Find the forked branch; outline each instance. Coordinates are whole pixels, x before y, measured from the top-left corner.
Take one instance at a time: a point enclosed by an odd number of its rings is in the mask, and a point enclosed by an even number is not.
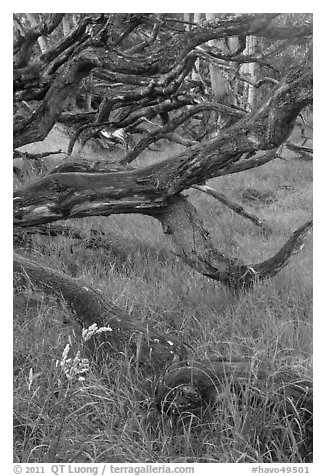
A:
[[[172,202],[167,209],[163,210],[159,218],[163,226],[164,232],[170,236],[174,245],[176,254],[190,266],[202,274],[219,281],[236,291],[249,289],[256,283],[274,276],[288,263],[289,259],[303,247],[304,240],[312,225],[311,220],[295,231],[291,237],[276,255],[260,263],[247,265],[239,260],[226,256],[215,248],[211,240],[209,233],[204,227],[196,210],[185,198],[180,196]]]

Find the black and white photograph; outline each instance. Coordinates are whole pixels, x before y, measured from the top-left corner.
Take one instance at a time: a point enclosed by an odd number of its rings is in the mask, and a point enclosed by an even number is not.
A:
[[[259,474],[267,465],[309,474],[313,453],[313,13],[128,13],[13,13],[13,453],[14,472],[49,474],[113,474],[116,468],[133,468],[133,474],[159,472],[204,474],[205,464],[248,463],[248,471],[236,474]],[[228,474],[217,465],[211,474]]]

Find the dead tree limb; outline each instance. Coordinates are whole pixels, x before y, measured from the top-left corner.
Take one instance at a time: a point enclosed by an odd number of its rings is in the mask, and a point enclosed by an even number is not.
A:
[[[121,46],[122,39],[126,39],[142,23],[153,22],[155,33],[152,40],[155,40],[159,24],[162,31],[166,28],[165,20],[154,16],[137,15],[129,18],[122,14],[108,15],[101,14],[98,18],[90,16],[80,21],[79,25],[35,60],[26,69],[22,62],[28,62],[30,54],[23,53],[24,46],[28,44],[27,35],[33,38],[31,44],[36,41],[39,34],[49,34],[61,21],[63,14],[56,14],[51,17],[47,24],[40,25],[39,31],[31,31],[24,36],[24,31],[15,44],[14,51],[17,59],[14,71],[14,87],[17,92],[16,100],[27,98],[43,100],[48,93],[55,76],[60,76],[65,68],[69,67],[74,59],[87,52],[100,68],[94,68],[94,79],[99,77],[105,80],[104,91],[118,84],[133,86],[127,90],[116,91],[104,98],[95,122],[102,122],[109,119],[108,115],[112,112],[112,107],[128,108],[132,97],[144,100],[143,107],[152,105],[153,100],[160,102],[171,94],[179,93],[183,80],[192,66],[195,58],[191,56],[197,46],[204,44],[209,40],[237,36],[243,39],[247,35],[255,35],[275,39],[294,39],[305,38],[312,35],[312,24],[306,22],[300,25],[281,27],[272,21],[280,14],[259,14],[229,15],[211,22],[202,23],[191,30],[175,36],[168,43],[155,42],[144,54],[132,55]],[[116,26],[115,40],[108,41]],[[33,115],[33,122],[40,111],[38,108]],[[118,124],[113,121],[115,127],[126,127],[126,125]],[[92,84],[92,91],[96,86],[96,79]],[[131,116],[129,125],[136,119]],[[63,98],[58,98],[58,103],[62,103]],[[93,120],[90,115],[87,120]],[[98,97],[103,97],[102,92]],[[243,50],[239,48],[237,53]],[[151,114],[150,109],[146,111]]]
[[[207,233],[202,226],[194,209],[184,200],[178,197],[181,191],[194,185],[206,182],[207,179],[221,175],[245,154],[251,154],[258,150],[275,148],[282,144],[290,133],[299,111],[311,101],[311,69],[308,67],[291,72],[288,78],[284,79],[257,109],[221,133],[219,137],[203,145],[194,145],[175,157],[144,168],[110,173],[54,173],[14,193],[14,225],[29,226],[65,219],[97,215],[109,215],[115,213],[141,213],[153,216],[161,221],[165,230],[173,230],[172,235],[180,255],[187,263],[198,271],[235,289],[249,288],[255,282],[274,275],[285,265],[293,252],[297,251],[306,233],[311,226],[311,221],[299,229],[274,258],[250,267],[226,257],[217,251],[206,241]],[[274,149],[263,158],[257,159],[257,165],[276,156]],[[195,232],[197,242],[189,242],[188,233]],[[179,228],[182,222],[184,228]]]
[[[16,159],[20,158],[24,160],[36,160],[36,161],[42,158],[52,155],[61,154],[63,149],[59,149],[59,150],[40,153],[31,153],[24,151],[25,152],[22,151],[14,150],[13,154],[13,158]]]
[[[107,121],[109,112],[103,115],[107,119],[103,122],[97,122],[85,124],[79,127],[70,141],[67,152],[70,155],[78,138],[81,137],[81,142],[83,146],[88,140],[99,132],[104,127],[114,127],[114,129],[120,128],[124,129],[129,128],[135,128],[142,122],[150,120],[160,114],[175,110],[192,103],[192,98],[186,97],[171,100],[170,98],[164,96],[160,96],[154,100],[152,98],[149,103],[148,97],[142,107],[142,103],[138,100],[134,105],[123,110],[123,114],[121,119],[112,121]],[[110,107],[107,105],[102,109],[107,109],[111,112]],[[101,104],[99,113],[101,112]]]
[[[72,95],[74,95],[82,79],[89,74],[92,69],[99,64],[95,57],[85,50],[79,55],[73,57],[63,70],[59,73],[46,94],[43,101],[30,117],[15,121],[14,126],[14,149],[29,143],[39,141],[44,139],[53,127],[65,105],[66,100]]]
[[[300,155],[302,159],[309,160],[313,160],[313,148],[302,146],[295,144],[292,143],[288,141],[285,144],[286,147],[292,151],[297,153]]]
[[[254,282],[276,274],[285,264],[293,252],[297,250],[310,226],[310,222],[299,229],[278,254],[265,262],[249,266],[225,256],[213,248],[195,210],[190,204],[180,197],[180,193],[194,185],[199,185],[214,177],[227,173],[228,168],[239,166],[239,170],[261,164],[276,157],[276,149],[289,137],[299,112],[312,101],[312,69],[309,62],[304,62],[295,69],[291,70],[254,110],[231,126],[221,130],[219,136],[204,144],[193,145],[174,157],[140,169],[118,170],[100,173],[66,172],[54,173],[14,193],[14,225],[29,226],[65,219],[99,215],[107,216],[116,213],[141,213],[150,215],[160,220],[165,230],[171,233],[179,254],[187,263],[198,271],[235,289],[249,288]],[[73,59],[71,65],[71,79],[81,78],[85,71],[94,68],[94,55],[85,51]],[[15,131],[21,133],[17,140],[24,142],[25,126],[29,135],[28,126],[34,122],[28,119],[18,124]],[[55,102],[54,112],[47,121],[47,127],[52,127],[53,118],[57,112],[58,98],[49,90],[51,101]],[[261,150],[272,150],[263,157],[244,160],[242,164],[236,164],[241,158],[250,156]],[[38,124],[32,128],[32,137],[42,137],[39,128],[41,115],[36,114]],[[153,106],[157,115],[161,103]],[[188,234],[196,236],[195,242]],[[63,98],[68,93],[64,89]],[[70,79],[69,68],[66,73]]]
[[[237,361],[214,360],[203,362],[194,361],[175,364],[165,370],[156,388],[155,398],[158,409],[168,414],[175,420],[186,418],[192,415],[203,418],[213,408],[225,407],[232,400],[232,413],[236,401],[243,418],[251,422],[251,430],[256,427],[260,431],[269,425],[268,414],[277,414],[279,425],[274,431],[282,431],[283,442],[288,430],[291,438],[295,437],[298,442],[298,455],[304,462],[311,462],[313,449],[313,388],[311,379],[303,379],[291,370],[276,371],[260,363],[248,359]],[[248,433],[245,438],[253,438],[252,444],[256,445],[257,432]],[[269,441],[266,440],[266,449],[270,449]],[[271,437],[275,442],[275,434]],[[285,427],[282,427],[282,419]]]
[[[111,173],[120,172],[128,170],[135,170],[133,166],[127,165],[122,165],[109,160],[94,159],[81,156],[74,156],[72,157],[66,154],[62,161],[52,169],[49,173],[50,175],[61,173],[95,173],[99,174],[104,173]]]
[[[219,137],[206,143],[192,146],[172,159],[168,159],[144,168],[125,172],[94,174],[78,174],[70,173],[53,174],[23,189],[14,193],[15,224],[26,226],[68,218],[95,215],[108,215],[114,213],[145,213],[152,214],[168,204],[172,197],[195,184],[201,184],[211,178],[218,176],[220,171],[233,164],[246,154],[261,150],[278,148],[290,134],[297,116],[301,109],[311,102],[312,97],[311,82],[311,68],[300,68],[283,80],[258,108],[232,126],[221,132]]]
[[[168,133],[165,135],[165,139],[172,142],[178,143],[187,147],[187,146],[191,146],[196,144],[198,142],[184,137],[176,133]]]
[[[41,22],[34,27],[24,32],[20,29],[20,34],[18,39],[14,43],[14,48],[13,46],[14,54],[16,55],[14,64],[15,68],[21,68],[28,64],[32,51],[32,49],[37,40],[43,35],[47,36],[59,25],[64,15],[64,14],[52,14],[48,22]]]
[[[163,334],[150,328],[146,324],[138,323],[124,311],[102,297],[100,293],[93,289],[86,283],[82,283],[78,280],[71,278],[63,273],[49,268],[14,253],[14,271],[19,283],[30,284],[47,293],[65,301],[72,310],[83,328],[88,328],[95,323],[98,328],[105,327],[110,328],[95,341],[94,346],[101,348],[101,355],[108,357],[120,354],[126,355],[138,364],[142,365],[149,371],[159,371],[170,362],[187,357],[187,346],[171,336]]]
[[[254,168],[259,167],[267,163],[276,158],[283,158],[279,154],[279,148],[268,152],[262,155],[258,154],[251,158],[248,158],[227,166],[219,171],[216,176],[220,176],[227,175],[240,172]]]
[[[231,116],[239,118],[243,117],[244,113],[222,104],[214,103],[208,103],[204,104],[200,104],[192,107],[174,119],[169,121],[166,125],[149,134],[136,145],[119,163],[127,164],[133,161],[144,150],[152,143],[158,140],[166,137],[169,133],[173,132],[181,125],[195,115],[201,112],[212,110],[212,111],[223,112]]]
[[[164,232],[171,237],[176,249],[175,253],[190,266],[202,274],[219,281],[235,290],[247,289],[252,287],[254,283],[276,275],[287,263],[292,255],[298,252],[303,245],[304,239],[312,225],[311,220],[298,229],[275,256],[261,263],[246,265],[240,261],[226,256],[214,247],[207,231],[203,226],[196,210],[184,197],[180,196],[169,202],[169,207],[156,210],[154,215],[162,224]],[[50,218],[44,222],[51,222]],[[35,218],[35,213],[33,213],[33,221]],[[29,225],[33,224],[29,219]],[[41,211],[43,216],[43,211],[41,205]],[[66,174],[58,174],[63,176]]]
[[[295,398],[295,403],[299,403],[312,414],[312,399],[313,393],[311,380],[301,378],[292,371],[285,371],[276,372],[261,363],[246,359],[230,361],[221,359],[213,360],[197,362],[199,361],[180,362],[173,364],[164,371],[157,386],[156,395],[156,402],[159,407],[168,411],[174,408],[168,408],[169,403],[173,405],[175,410],[182,411],[182,404],[178,407],[175,395],[181,390],[180,386],[190,385],[195,388],[199,399],[186,402],[186,408],[196,410],[196,404],[208,404],[213,405],[217,403],[219,391],[223,390],[223,385],[227,382],[238,382],[238,392],[242,384],[257,385],[271,394]]]
[[[240,262],[226,257],[215,249],[208,237],[208,233],[203,227],[196,211],[183,197],[177,196],[168,200],[168,207],[157,190],[157,183],[142,179],[142,170],[134,170],[129,172],[118,172],[110,174],[87,174],[63,173],[50,175],[14,194],[15,221],[16,225],[25,226],[35,225],[72,217],[129,212],[139,212],[151,215],[160,220],[166,233],[171,235],[176,246],[178,255],[188,264],[201,273],[226,284],[232,288],[239,289],[251,287],[254,282],[273,276],[284,267],[293,253],[297,252],[312,224],[310,221],[295,232],[293,236],[275,256],[265,262],[255,265],[247,266]]]
[[[313,225],[310,220],[297,230],[293,234],[277,254],[267,260],[260,263],[247,265],[239,260],[225,256],[213,246],[208,231],[204,228],[196,210],[184,197],[180,197],[172,202],[167,209],[163,210],[158,218],[161,222],[165,233],[170,236],[174,245],[176,254],[190,266],[202,274],[221,282],[234,290],[248,289],[258,282],[274,276],[286,265],[292,256],[302,249],[305,237]]]
[[[240,205],[232,201],[228,198],[222,193],[216,191],[210,187],[206,185],[193,185],[192,189],[193,188],[203,192],[215,198],[229,208],[240,215],[252,221],[256,225],[262,229],[266,233],[271,233],[271,227],[266,223],[258,217],[252,214],[247,211]]]
[[[303,65],[289,73],[260,105],[258,109],[253,111],[235,124],[223,130],[218,137],[204,144],[194,145],[175,157],[143,169],[132,172],[128,179],[131,184],[131,192],[140,193],[136,183],[143,183],[142,192],[146,195],[155,196],[161,204],[168,198],[195,184],[199,184],[209,179],[217,176],[219,171],[239,160],[242,154],[277,148],[287,139],[291,132],[299,112],[312,101],[312,71],[310,65]],[[37,122],[34,128],[31,119],[19,121],[15,129],[17,140],[22,145],[26,131],[21,128],[31,126],[35,136],[34,141],[41,137],[44,130],[40,133],[36,127],[41,119],[42,114],[36,114]],[[84,73],[82,65],[87,69],[91,69],[94,65],[91,58],[80,57],[81,65],[78,61],[74,62],[72,77],[76,74],[81,78]],[[127,177],[120,173],[116,177],[103,175],[96,187],[112,178],[123,187],[121,180]],[[86,176],[84,180],[78,179],[78,189],[87,187]],[[47,121],[47,127],[52,127],[54,117],[52,113]],[[57,102],[57,98],[53,95],[56,89],[53,85],[50,97]],[[31,186],[37,193],[37,186],[43,186],[42,182]],[[63,179],[52,175],[52,181],[62,181]],[[72,193],[76,177],[72,178],[72,183],[70,188]],[[70,84],[62,94],[65,98]],[[65,184],[69,183],[68,175],[65,175]],[[49,177],[45,177],[44,181],[50,181]],[[128,190],[128,195],[132,195],[129,190],[130,184]],[[94,182],[94,177],[89,181]],[[29,138],[32,136],[28,131]]]

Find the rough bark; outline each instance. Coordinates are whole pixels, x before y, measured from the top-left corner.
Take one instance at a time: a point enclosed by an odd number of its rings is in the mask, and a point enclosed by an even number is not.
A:
[[[167,43],[156,42],[161,29],[166,27],[161,17],[144,14],[86,17],[63,38],[27,67],[33,47],[38,39],[52,31],[61,22],[63,14],[56,14],[46,24],[38,25],[25,34],[22,30],[14,46],[15,58],[14,82],[15,100],[36,99],[43,102],[25,118],[15,117],[14,146],[18,147],[44,138],[57,120],[72,125],[82,125],[70,143],[70,152],[80,134],[83,142],[103,128],[135,130],[144,120],[148,121],[160,114],[164,117],[183,106],[192,105],[192,109],[172,120],[143,140],[123,159],[123,163],[130,162],[151,143],[168,135],[186,144],[185,139],[174,134],[175,129],[200,110],[224,108],[219,104],[199,104],[183,85],[198,58],[220,61],[233,61],[236,65],[253,61],[265,65],[265,57],[279,48],[281,38],[286,42],[311,36],[312,24],[304,24],[293,27],[280,27],[271,22],[278,14],[254,14],[229,16],[181,30]],[[43,226],[51,222],[72,218],[119,213],[141,213],[151,215],[160,221],[166,234],[171,238],[176,255],[197,271],[226,285],[236,291],[250,288],[257,282],[275,275],[286,265],[291,256],[301,249],[305,237],[312,225],[310,221],[297,229],[277,254],[260,263],[247,265],[222,253],[214,246],[195,209],[181,193],[192,186],[207,190],[202,184],[211,178],[259,166],[277,157],[277,148],[285,142],[291,132],[298,113],[312,101],[312,69],[308,62],[289,72],[250,114],[237,110],[223,112],[236,116],[237,122],[220,133],[219,137],[204,144],[195,144],[174,157],[141,169],[100,161],[88,161],[80,157],[66,161],[53,169],[49,176],[14,192],[14,223],[18,237],[36,230],[54,236],[61,234],[84,242],[85,246],[110,249],[110,238],[97,235],[86,238],[80,232],[61,225]],[[303,450],[310,454],[312,398],[311,382],[304,381],[291,374],[272,372],[262,367],[256,368],[249,362],[182,363],[188,356],[187,344],[147,327],[105,299],[87,284],[15,254],[14,269],[16,284],[23,286],[32,285],[65,301],[84,328],[95,324],[108,329],[89,342],[88,346],[103,358],[126,356],[153,377],[164,371],[156,392],[156,401],[160,410],[177,413],[201,411],[218,404],[221,388],[227,386],[232,393],[243,398],[245,385],[260,399],[267,395],[277,406],[282,398],[286,403],[284,410],[303,420],[307,449]],[[75,95],[80,82],[92,72],[93,98],[105,96],[96,112],[87,114],[61,114],[66,100]],[[275,45],[262,54],[243,54],[247,35],[259,36],[275,40]],[[207,42],[232,37],[238,37],[236,49],[232,53],[207,51],[201,45]],[[135,43],[129,38],[143,22],[152,28],[146,39]],[[219,194],[219,198],[239,212],[245,212]],[[249,216],[255,223],[261,225],[257,217]],[[255,153],[268,150],[262,157]],[[164,370],[172,362],[178,365]],[[114,31],[117,21],[121,28]]]
[[[49,34],[62,20],[64,14],[56,14],[51,17],[47,25],[42,25],[30,34],[32,43],[28,42],[27,37],[22,38],[15,45],[16,59],[14,75],[15,100],[43,100],[51,85],[54,76],[59,76],[72,59],[87,51],[102,68],[94,68],[91,81],[91,94],[103,100],[99,109],[94,115],[90,114],[87,118],[89,130],[83,140],[84,141],[98,132],[91,127],[109,121],[114,129],[131,127],[145,116],[149,119],[161,113],[160,105],[169,95],[184,94],[184,79],[192,68],[197,57],[196,47],[212,40],[236,36],[255,35],[271,38],[303,38],[312,34],[312,25],[306,24],[290,27],[281,27],[272,22],[279,14],[259,14],[229,15],[211,22],[203,22],[188,31],[180,31],[167,43],[162,44],[156,40],[159,31],[169,27],[159,15],[136,14],[132,15],[121,14],[93,16],[87,16],[63,38],[25,68],[17,58],[26,45],[35,43],[40,34]],[[135,48],[140,49],[137,54],[132,55],[132,48],[123,49],[123,43],[141,25],[153,22],[153,31],[144,44],[136,42]],[[134,107],[136,101],[143,101],[143,110],[138,114]],[[31,55],[24,54],[27,59],[25,67]],[[115,86],[113,96],[111,92],[111,85]],[[70,115],[69,120],[79,119]],[[29,120],[35,121],[34,113]],[[180,97],[173,99],[180,103]],[[157,104],[153,110],[153,100]],[[32,134],[29,140],[35,140]],[[23,140],[16,143],[23,145]],[[115,32],[117,26],[121,29]],[[121,122],[121,115],[125,120]],[[60,120],[60,115],[55,120]]]
[[[115,211],[120,214],[122,210],[135,211],[151,214],[161,221],[164,230],[172,239],[177,249],[177,254],[189,265],[201,273],[213,279],[218,280],[234,289],[245,289],[251,287],[254,283],[267,278],[273,276],[285,266],[292,255],[301,249],[305,237],[312,225],[312,222],[308,222],[296,231],[290,239],[275,256],[263,262],[247,266],[241,262],[225,256],[214,248],[204,227],[194,207],[184,198],[180,196],[169,201],[169,206],[164,208],[156,206],[157,198],[153,197],[153,208],[148,206],[142,208],[141,201],[138,205],[133,202],[118,200],[120,186],[114,186],[116,193],[116,199],[112,198],[111,213]],[[78,214],[59,213],[59,204],[55,202],[55,196],[59,195],[61,199],[65,199],[61,205],[61,210],[68,202],[70,206],[78,207],[78,200],[74,203],[78,194],[77,187],[82,179],[81,174],[70,174],[62,173],[47,177],[48,181],[40,180],[42,187],[38,186],[37,197],[33,187],[28,187],[28,194],[25,198],[29,204],[28,206],[19,204],[16,212],[17,224],[27,226],[54,221],[55,220],[79,215],[81,209],[77,208]],[[91,202],[92,194],[88,188],[87,195],[91,203],[87,205],[86,214],[100,214],[102,202]],[[72,198],[66,195],[65,176],[73,175],[76,181],[73,189]],[[98,187],[94,193],[98,199],[100,186],[98,174],[82,174],[87,176],[87,187],[95,176],[94,186]],[[119,172],[111,175],[115,176],[128,174],[127,172]],[[52,183],[51,177],[57,177],[61,180]],[[26,219],[21,220],[20,214],[23,210]],[[17,195],[17,202],[21,200],[21,196]],[[50,201],[48,193],[53,196]],[[29,217],[27,209],[31,210]],[[107,205],[107,198],[104,204]]]
[[[268,152],[262,155],[258,154],[252,157],[253,154],[249,153],[247,157],[237,163],[226,166],[223,170],[223,168],[218,172],[217,176],[221,176],[226,175],[237,173],[254,168],[259,167],[267,163],[276,158],[283,158],[279,154],[279,148]]]
[[[204,228],[196,210],[185,198],[179,197],[166,209],[161,212],[160,220],[164,230],[171,238],[175,247],[176,254],[180,257],[190,266],[202,274],[219,281],[235,290],[247,289],[252,287],[255,283],[274,276],[285,266],[293,255],[302,249],[305,237],[313,225],[310,220],[293,233],[291,237],[283,246],[276,255],[260,263],[247,265],[239,260],[226,256],[215,248],[210,238],[208,231]]]
[[[14,148],[20,147],[29,143],[39,141],[44,139],[53,127],[65,105],[66,100],[69,99],[70,95],[74,95],[81,81],[98,63],[94,57],[85,50],[79,56],[73,57],[69,63],[60,73],[53,82],[45,97],[41,104],[30,117],[16,121],[14,124]]]
[[[106,327],[110,329],[103,333],[92,342],[91,349],[100,349],[101,358],[109,358],[120,354],[125,355],[137,364],[141,365],[146,372],[155,374],[172,361],[186,358],[188,352],[187,347],[177,339],[154,330],[145,324],[140,323],[112,303],[104,299],[99,292],[91,288],[88,284],[72,278],[60,272],[41,265],[14,253],[14,272],[19,286],[31,284],[47,293],[64,300],[74,313],[78,321],[85,329],[96,323],[98,328]]]
[[[64,15],[65,14],[53,14],[48,22],[41,22],[36,25],[32,28],[24,32],[20,29],[20,34],[18,39],[14,43],[13,47],[14,55],[14,67],[17,71],[17,69],[25,67],[29,62],[32,53],[33,47],[39,38],[44,35],[45,36],[51,34],[54,30],[60,23]]]
[[[164,406],[173,399],[173,392],[177,391],[180,385],[191,385],[197,389],[199,400],[193,402],[193,410],[195,410],[195,404],[212,404],[217,403],[218,393],[226,382],[237,382],[240,388],[241,384],[259,385],[261,390],[264,389],[272,394],[280,395],[294,398],[296,403],[300,403],[305,409],[312,413],[312,407],[313,403],[312,398],[313,393],[311,380],[300,378],[294,371],[286,371],[274,372],[264,364],[246,359],[230,361],[213,359],[213,360],[197,362],[199,361],[180,362],[173,364],[165,370],[157,387],[156,396],[157,405]],[[191,404],[190,400],[187,404]],[[179,411],[182,409],[180,405]]]
[[[207,143],[193,146],[171,159],[140,169],[112,174],[53,174],[21,190],[14,193],[15,223],[26,226],[53,220],[93,215],[95,214],[108,215],[112,213],[137,212],[154,214],[159,209],[166,206],[171,198],[194,184],[200,184],[211,178],[216,177],[221,170],[236,162],[245,154],[261,150],[272,149],[281,145],[288,137],[293,127],[296,118],[301,109],[311,102],[312,98],[311,82],[312,78],[311,68],[307,67],[294,71],[279,84],[268,98],[249,115],[221,133],[219,137]]]
[[[227,405],[230,400],[237,403],[244,419],[252,420],[245,438],[254,438],[250,443],[256,446],[256,433],[252,431],[255,426],[261,431],[264,424],[259,418],[265,418],[268,426],[268,413],[277,413],[279,422],[285,419],[284,428],[280,422],[279,430],[284,438],[286,430],[290,428],[291,438],[295,437],[299,443],[298,452],[303,461],[312,462],[313,440],[313,389],[311,380],[303,379],[291,370],[276,371],[263,364],[248,359],[229,361],[220,360],[180,362],[168,367],[159,380],[155,395],[156,403],[160,411],[167,412],[173,419],[188,418],[192,415],[203,418],[208,413],[208,419],[212,418],[209,413],[212,408]]]
[[[192,117],[201,112],[206,111],[214,111],[226,114],[230,117],[235,117],[238,119],[245,115],[240,111],[231,108],[220,103],[202,103],[202,104],[194,106],[174,119],[169,120],[166,124],[153,132],[149,134],[136,145],[131,151],[127,153],[125,157],[121,160],[121,164],[126,164],[132,162],[144,150],[152,143],[162,138],[166,138],[169,133],[176,130],[180,126]]]
[[[175,157],[144,168],[110,173],[54,173],[14,193],[14,225],[29,226],[64,219],[98,215],[109,215],[113,213],[141,213],[153,216],[161,221],[164,229],[171,233],[183,259],[197,270],[234,288],[248,288],[256,281],[272,276],[282,268],[293,252],[298,250],[303,238],[311,226],[311,221],[298,229],[293,238],[276,255],[265,262],[250,266],[225,257],[215,250],[206,239],[207,233],[202,226],[195,212],[185,200],[178,197],[181,191],[219,175],[239,161],[244,154],[250,155],[259,150],[276,148],[282,144],[290,134],[298,114],[312,99],[312,74],[309,65],[293,71],[279,83],[268,97],[250,114],[222,132],[219,137],[205,144],[194,145]],[[198,242],[192,242],[191,237],[195,230],[198,237]],[[270,156],[277,156],[274,149]],[[180,209],[186,218],[180,216]]]

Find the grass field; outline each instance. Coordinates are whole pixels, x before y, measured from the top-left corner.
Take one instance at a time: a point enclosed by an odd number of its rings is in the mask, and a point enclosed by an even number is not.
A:
[[[30,289],[26,300],[19,296],[14,305],[14,461],[19,462],[268,462],[300,462],[298,451],[299,441],[272,415],[260,415],[251,426],[230,398],[208,424],[192,421],[177,427],[156,411],[140,391],[142,383],[124,359],[110,362],[101,372],[92,367],[86,374],[85,381],[67,380],[60,362],[66,344],[71,343],[70,358],[80,349],[80,338],[65,306]],[[223,286],[197,273],[178,260],[164,259],[152,250],[170,247],[158,221],[141,215],[123,215],[75,220],[73,224],[88,233],[91,227],[116,234],[122,240],[133,240],[135,244],[129,248],[127,259],[102,251],[75,246],[72,253],[69,238],[35,236],[31,250],[20,250],[44,264],[81,279],[98,289],[107,298],[141,321],[190,343],[196,350],[196,359],[218,357],[237,358],[249,357],[268,364],[275,370],[289,368],[308,378],[312,378],[312,236],[307,237],[305,248],[273,279],[256,286],[252,292],[235,297]],[[276,252],[295,229],[312,217],[312,163],[295,159],[289,154],[257,169],[211,180],[208,184],[268,222],[274,231],[267,237],[253,224],[198,190],[187,191],[191,201],[200,212],[217,248],[248,263],[262,261]],[[42,143],[30,145],[26,150],[38,152],[66,147],[67,138],[57,129]],[[166,151],[147,153],[144,162],[164,159],[182,148],[176,146]],[[252,199],[252,190],[262,192],[262,200]],[[148,250],[138,243],[153,245]],[[89,149],[85,149],[85,154],[95,154]]]

